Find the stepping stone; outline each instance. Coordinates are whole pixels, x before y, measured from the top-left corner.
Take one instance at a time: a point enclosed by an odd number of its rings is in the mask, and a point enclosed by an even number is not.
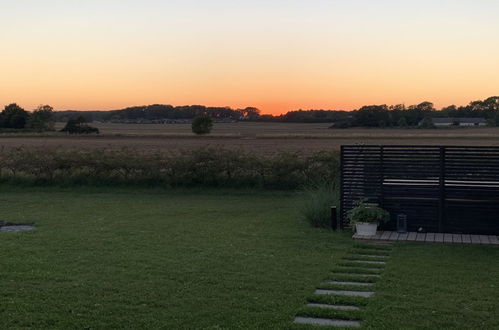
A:
[[[347,260],[355,263],[359,263],[376,264],[381,264],[383,265],[387,263],[384,261],[375,261],[359,260]]]
[[[326,281],[322,283],[324,284],[339,285],[349,285],[366,286],[370,286],[374,285],[374,283],[364,282],[357,282],[339,281]]]
[[[373,293],[375,292],[355,291],[339,290],[335,290],[317,289],[314,293],[314,294],[323,295],[334,295],[353,296],[366,297],[370,297],[375,294]]]
[[[309,307],[313,307],[329,309],[338,310],[349,311],[356,310],[360,310],[360,307],[355,306],[343,305],[334,305],[315,303],[308,303],[307,306]]]
[[[294,321],[295,323],[313,325],[327,326],[348,327],[360,327],[360,324],[361,325],[359,321],[341,320],[335,319],[315,318],[309,317],[295,317]]]
[[[390,257],[386,255],[377,255],[361,254],[355,254],[355,257],[361,257],[376,258],[380,258],[385,259]]]
[[[374,250],[364,250],[360,251],[358,250],[354,250],[356,251],[351,251],[351,254],[349,255],[365,255],[375,257],[384,257],[388,258],[390,257],[390,253],[388,253],[378,254],[379,251]]]
[[[15,233],[25,231],[30,231],[35,229],[35,227],[34,226],[24,225],[13,225],[9,226],[4,226],[0,227],[0,232],[5,233]]]
[[[358,276],[375,277],[379,277],[382,275],[378,274],[366,274],[350,273],[337,273],[333,272],[334,275],[349,276]]]

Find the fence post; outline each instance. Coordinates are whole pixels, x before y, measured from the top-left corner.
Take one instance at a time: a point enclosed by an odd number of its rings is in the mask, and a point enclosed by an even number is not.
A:
[[[439,232],[443,232],[444,230],[445,205],[445,147],[441,145],[440,150],[440,164],[439,187],[439,194],[438,217],[438,228]]]

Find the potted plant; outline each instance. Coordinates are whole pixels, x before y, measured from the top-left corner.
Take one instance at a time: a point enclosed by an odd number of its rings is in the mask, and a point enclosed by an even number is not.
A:
[[[358,235],[367,236],[372,236],[376,235],[377,229],[378,224],[383,223],[389,221],[390,217],[389,213],[385,210],[372,203],[367,203],[364,201],[360,201],[355,208],[351,209],[347,214],[347,217],[353,227],[354,224]]]

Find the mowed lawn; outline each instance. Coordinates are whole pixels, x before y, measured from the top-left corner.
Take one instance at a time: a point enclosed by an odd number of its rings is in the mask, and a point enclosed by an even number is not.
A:
[[[40,227],[34,232],[0,235],[0,328],[131,328],[140,329],[163,328],[281,328],[289,325],[297,309],[303,305],[306,297],[323,278],[351,244],[347,235],[312,229],[298,217],[297,208],[298,198],[295,194],[227,191],[185,192],[169,192],[161,190],[110,189],[100,193],[98,189],[43,189],[1,187],[0,212],[2,219],[14,222],[34,222]]]
[[[155,189],[31,188],[4,186],[0,188],[0,219],[15,222],[35,222],[39,229],[32,232],[0,235],[0,329],[33,328],[61,329],[72,328],[194,329],[242,328],[278,329],[289,328],[296,313],[301,310],[310,295],[355,246],[348,234],[310,228],[299,216],[300,194],[256,191],[171,191]],[[399,244],[394,247],[382,276],[374,286],[375,294],[360,315],[366,329],[493,329],[499,327],[499,247]]]

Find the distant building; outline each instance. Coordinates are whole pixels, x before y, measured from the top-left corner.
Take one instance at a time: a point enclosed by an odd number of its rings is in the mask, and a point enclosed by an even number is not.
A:
[[[435,126],[439,127],[452,126],[486,126],[487,124],[486,120],[483,118],[432,118],[432,122]],[[418,124],[421,125],[423,121],[422,121]]]

